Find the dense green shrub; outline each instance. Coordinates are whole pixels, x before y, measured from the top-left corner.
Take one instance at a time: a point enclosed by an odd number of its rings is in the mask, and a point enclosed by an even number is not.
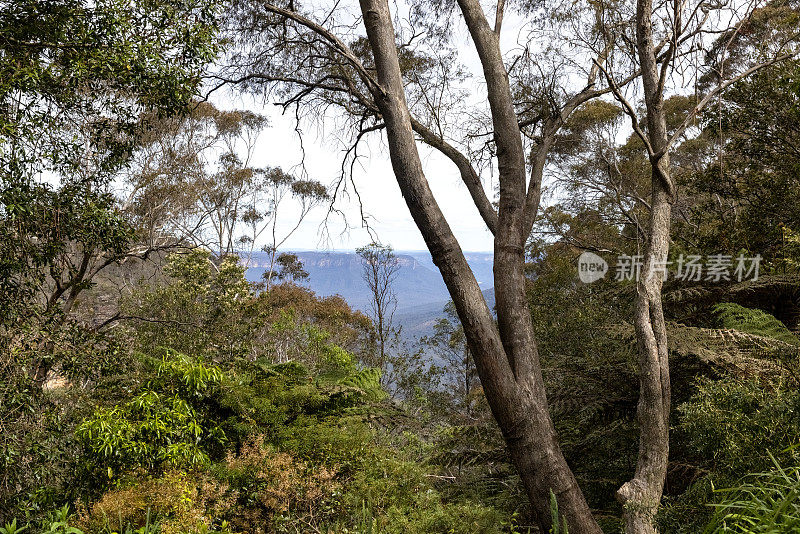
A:
[[[217,427],[207,428],[197,414],[186,401],[176,396],[166,397],[153,391],[145,391],[123,406],[100,410],[90,419],[81,424],[76,431],[78,437],[86,446],[87,461],[94,466],[103,465],[110,479],[115,473],[140,467],[149,471],[167,467],[198,467],[207,464],[210,458],[201,444],[208,441],[224,439],[224,435]]]
[[[416,533],[422,534],[430,532],[451,533],[482,533],[507,532],[513,529],[513,518],[503,511],[472,500],[445,501],[437,490],[432,486],[430,477],[422,465],[402,458],[402,453],[386,450],[376,456],[354,475],[352,483],[345,496],[350,512],[363,510],[360,516],[353,517],[355,524],[362,527],[355,532]]]
[[[310,368],[321,367],[329,371],[349,366],[362,358],[371,349],[367,337],[370,327],[369,320],[359,312],[355,312],[339,297],[318,298],[310,290],[291,284],[272,285],[269,290],[261,290],[245,278],[245,268],[234,255],[216,259],[208,250],[194,249],[185,253],[168,255],[164,269],[164,276],[153,281],[142,281],[124,301],[122,306],[132,344],[142,352],[152,353],[162,347],[168,347],[194,357],[203,356],[218,363],[230,364],[239,358],[252,360],[263,359],[273,362],[299,361]]]
[[[252,331],[258,327],[258,312],[252,309],[253,289],[244,276],[244,268],[233,255],[215,264],[209,250],[195,249],[187,253],[170,255],[164,268],[167,279],[165,283],[153,286],[142,283],[127,299],[123,307],[126,314],[135,319],[129,323],[136,345],[145,352],[152,352],[162,345],[193,356],[204,355],[223,360],[250,355],[253,343]]]
[[[687,440],[687,450],[694,453],[695,459],[719,474],[734,478],[770,467],[769,454],[777,454],[781,461],[793,464],[800,461],[800,449],[788,448],[800,442],[800,395],[793,385],[768,382],[760,379],[739,379],[730,377],[719,380],[702,379],[698,383],[697,393],[690,400],[679,407],[679,432]]]
[[[800,450],[796,446],[800,441],[800,394],[794,384],[766,378],[739,378],[728,376],[718,380],[705,378],[698,380],[696,393],[690,400],[678,407],[677,427],[672,438],[684,457],[683,462],[693,465],[697,480],[680,496],[667,499],[658,519],[665,533],[694,534],[701,531],[713,513],[713,508],[721,497],[713,488],[735,486],[744,475],[770,470],[776,458],[782,465],[797,465],[800,460]],[[745,530],[716,530],[713,532],[748,532]],[[754,530],[753,532],[785,532],[781,530]]]
[[[275,364],[236,360],[227,371],[173,351],[164,351],[161,359],[144,358],[151,373],[142,375],[141,388],[123,403],[99,408],[79,426],[76,434],[84,449],[84,459],[102,495],[89,500],[79,522],[91,532],[119,528],[142,529],[150,522],[163,532],[200,532],[228,525],[232,532],[292,532],[308,529],[360,532],[508,532],[513,525],[506,511],[452,494],[446,499],[435,486],[437,467],[426,467],[419,461],[420,443],[415,441],[406,448],[368,423],[368,415],[385,411],[378,369],[357,369],[349,353],[333,351],[324,334],[316,333],[316,354],[326,363],[316,366],[316,375],[298,361]],[[331,352],[340,356],[330,361]]]

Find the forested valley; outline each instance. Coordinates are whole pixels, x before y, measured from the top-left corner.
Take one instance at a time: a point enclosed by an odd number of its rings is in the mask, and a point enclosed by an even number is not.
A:
[[[292,0],[0,0],[0,534],[492,533],[595,534],[800,533],[800,30],[800,4],[795,0],[603,0],[360,2]],[[452,298],[425,335],[409,340],[395,319],[398,257],[367,217],[382,206],[360,205],[358,174],[368,160],[386,160],[392,171],[368,176],[407,210]],[[286,244],[315,215],[324,234],[366,226],[372,242],[354,244],[372,304],[358,310],[341,297],[316,295],[302,261]],[[257,162],[282,150],[259,141],[274,125],[266,108],[292,119],[296,142],[314,144],[317,131],[339,160],[327,175]],[[493,290],[487,293],[473,274],[437,183],[461,191],[493,242]],[[268,260],[261,279],[246,276],[255,253]],[[361,207],[347,216],[344,199]]]

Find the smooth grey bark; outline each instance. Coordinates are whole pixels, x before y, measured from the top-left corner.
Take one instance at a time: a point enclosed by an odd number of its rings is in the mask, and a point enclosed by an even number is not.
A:
[[[500,172],[500,197],[495,240],[495,282],[498,320],[496,324],[462,252],[428,185],[417,149],[412,120],[406,102],[389,6],[386,0],[359,0],[375,62],[378,86],[372,93],[385,124],[393,169],[404,198],[453,299],[489,403],[535,511],[539,527],[546,533],[551,527],[549,497],[551,490],[556,496],[560,510],[573,533],[597,534],[601,533],[561,452],[549,413],[530,314],[525,296],[524,247],[533,219],[524,211],[527,203],[525,156],[507,77],[496,35],[490,28],[478,3],[466,0],[459,3],[482,61],[488,86]]]
[[[660,74],[653,37],[652,16],[653,9],[652,0],[637,0],[636,23],[636,47],[641,67],[641,77],[645,100],[647,132],[652,173],[651,210],[648,235],[637,290],[634,321],[637,340],[640,380],[640,394],[637,410],[637,419],[639,426],[639,450],[634,477],[618,490],[617,497],[622,504],[626,534],[655,534],[654,518],[661,500],[667,471],[669,450],[669,422],[671,395],[666,327],[662,306],[662,268],[667,260],[670,238],[671,208],[674,195],[674,187],[669,171],[669,142],[663,106],[663,78]]]
[[[741,72],[722,82],[704,95],[679,126],[671,132],[667,132],[664,108],[664,93],[667,76],[679,56],[678,46],[700,33],[707,19],[707,13],[694,28],[677,23],[678,33],[655,44],[653,28],[654,8],[652,0],[637,0],[635,17],[636,27],[636,53],[638,57],[645,103],[646,132],[638,125],[638,115],[633,107],[621,94],[608,73],[604,71],[616,97],[632,120],[632,127],[645,145],[650,161],[652,176],[651,210],[640,278],[638,282],[634,316],[639,364],[640,394],[637,412],[639,427],[639,451],[634,476],[617,491],[617,498],[622,503],[626,534],[653,534],[657,532],[654,521],[663,493],[669,458],[669,426],[671,398],[667,336],[662,304],[662,275],[669,251],[672,203],[676,197],[676,187],[670,173],[670,150],[696,117],[715,97],[732,84],[772,64],[796,56],[796,51],[780,53]],[[675,3],[674,20],[680,20],[682,5]],[[744,16],[739,25],[748,19]]]
[[[643,258],[641,278],[637,285],[634,324],[636,333],[640,380],[640,395],[637,410],[637,419],[639,426],[639,450],[634,477],[618,490],[617,498],[622,503],[626,534],[652,534],[656,532],[653,521],[661,499],[668,465],[669,445],[669,420],[671,396],[666,326],[662,306],[662,281],[659,274],[648,275],[666,260],[668,253],[672,197],[665,191],[658,178],[653,177],[652,209],[649,225],[650,235]]]

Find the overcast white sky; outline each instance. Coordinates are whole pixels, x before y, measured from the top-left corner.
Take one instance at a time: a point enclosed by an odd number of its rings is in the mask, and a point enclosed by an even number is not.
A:
[[[310,122],[304,126],[302,146],[295,128],[294,116],[281,115],[281,109],[269,104],[264,107],[248,99],[228,95],[214,99],[215,105],[225,109],[246,108],[269,116],[271,124],[259,137],[252,164],[256,166],[276,166],[299,174],[305,148],[305,164],[309,177],[328,185],[337,180],[340,173],[343,149],[335,140],[335,132],[323,131]],[[374,132],[366,143],[361,144],[359,152],[365,156],[355,168],[353,177],[362,201],[364,212],[370,219],[370,225],[377,234],[380,241],[398,250],[425,250],[426,246],[412,219],[395,179],[381,133]],[[479,215],[454,165],[438,154],[420,144],[425,171],[432,188],[464,251],[491,251],[493,239]],[[335,213],[329,217],[329,236],[321,236],[320,227],[327,214],[327,205],[316,208],[286,243],[283,249],[323,249],[350,250],[368,243],[371,239],[367,231],[362,227],[358,200],[352,195],[349,200],[337,201],[337,205],[346,215],[348,225]],[[287,210],[282,216],[280,226],[287,232],[296,221],[293,211]]]
[[[373,132],[361,143],[359,153],[363,156],[354,170],[353,178],[361,200],[361,206],[355,196],[339,200],[335,206],[346,215],[346,222],[334,214],[328,217],[327,233],[320,230],[328,212],[328,206],[317,207],[282,248],[298,250],[352,250],[373,240],[361,223],[361,208],[381,242],[400,250],[425,250],[425,245],[401,195],[392,170],[382,132]],[[252,164],[256,166],[273,166],[297,174],[303,160],[309,177],[329,186],[340,177],[344,148],[337,138],[338,132],[333,122],[308,120],[301,135],[296,132],[293,110],[286,116],[282,115],[281,108],[245,97],[232,90],[213,93],[211,101],[221,109],[249,109],[267,116],[272,124],[260,135]],[[487,252],[492,250],[493,239],[483,223],[454,165],[442,155],[418,143],[429,184],[464,251]],[[459,17],[452,17],[450,24],[459,63],[473,75],[462,86],[468,90],[467,105],[487,108],[482,70],[475,50],[465,26]],[[528,44],[534,48],[558,41],[558,35],[539,32],[525,16],[510,9],[504,19],[500,45],[505,54]],[[557,68],[577,84],[573,89],[580,89],[585,83],[585,66],[582,61],[585,50],[567,43],[564,51],[576,67],[571,69],[567,60],[557,60],[550,68]],[[336,4],[343,17],[358,17],[357,4],[345,0]],[[285,232],[297,223],[291,208],[280,216],[280,226]],[[669,81],[672,90],[692,90],[692,82],[679,76]],[[630,84],[623,89],[631,101],[638,102],[638,84]],[[490,199],[495,198],[492,178],[484,175],[484,186]],[[545,171],[545,187],[553,199],[558,191]],[[630,129],[624,126],[616,133],[621,141],[630,134]],[[320,2],[319,13],[327,13],[328,2]],[[393,5],[395,10],[406,4],[399,2]]]

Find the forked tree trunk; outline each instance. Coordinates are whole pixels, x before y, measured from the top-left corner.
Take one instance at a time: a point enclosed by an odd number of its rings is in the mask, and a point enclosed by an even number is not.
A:
[[[646,107],[647,137],[651,148],[652,192],[649,233],[638,283],[634,322],[637,340],[640,378],[640,395],[637,412],[640,435],[635,476],[618,490],[617,496],[623,507],[626,534],[654,534],[656,530],[654,520],[662,496],[667,470],[669,450],[669,421],[671,397],[666,326],[662,306],[662,274],[668,256],[672,201],[674,194],[674,186],[669,173],[669,148],[663,104],[663,87],[656,58],[652,24],[653,0],[637,0],[636,23],[637,45]]]
[[[385,124],[393,169],[404,198],[452,297],[493,414],[498,423],[536,514],[539,527],[546,533],[551,527],[549,499],[551,490],[556,496],[560,510],[573,534],[602,534],[560,450],[548,409],[530,315],[525,297],[523,269],[526,222],[523,212],[525,201],[525,169],[519,130],[498,132],[498,126],[507,128],[509,120],[517,121],[512,108],[501,109],[504,105],[496,87],[490,93],[501,171],[501,199],[495,243],[495,287],[497,298],[498,327],[460,248],[429,187],[423,171],[405,98],[392,22],[387,0],[359,0],[376,67],[379,89],[375,89],[374,96]],[[488,76],[506,76],[500,56],[491,73],[485,72]],[[513,134],[518,137],[520,151],[504,152],[513,141]],[[474,6],[461,4],[465,16]]]
[[[669,449],[670,384],[666,327],[662,307],[662,280],[658,272],[668,255],[671,205],[670,196],[654,178],[653,182],[652,209],[650,224],[650,237],[646,247],[640,279],[638,283],[634,322],[637,339],[640,379],[640,395],[637,411],[637,417],[640,433],[638,458],[634,478],[622,486],[617,493],[618,500],[622,503],[626,534],[652,534],[656,532],[654,520],[662,495],[667,470]]]

